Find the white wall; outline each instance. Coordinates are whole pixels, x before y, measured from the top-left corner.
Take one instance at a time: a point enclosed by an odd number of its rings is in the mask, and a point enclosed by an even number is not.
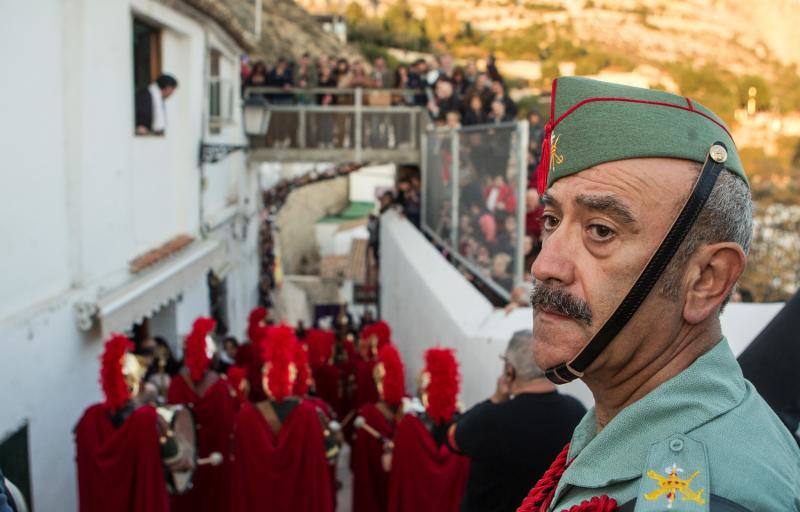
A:
[[[0,81],[0,101],[4,186],[0,192],[0,232],[7,243],[0,257],[3,269],[0,286],[0,440],[26,421],[30,424],[31,471],[36,510],[73,511],[77,506],[72,429],[86,405],[102,400],[97,377],[102,345],[98,326],[88,332],[78,331],[72,306],[78,301],[89,301],[131,279],[127,262],[180,232],[200,236],[200,173],[197,160],[198,145],[205,132],[206,41],[223,52],[229,62],[226,73],[238,81],[238,50],[215,25],[207,25],[152,0],[38,0],[34,2],[0,2],[0,53],[9,79]],[[205,218],[211,218],[231,204],[237,205],[237,217],[210,234],[226,243],[230,265],[228,294],[232,328],[239,336],[244,332],[247,313],[257,301],[258,270],[256,200],[257,172],[247,170],[243,152],[206,167]],[[162,68],[177,77],[180,87],[167,102],[168,128],[163,138],[133,136],[132,16],[134,12],[163,25]],[[152,330],[185,335],[196,316],[208,314],[208,292],[204,276],[182,294],[182,298],[157,314]],[[208,142],[240,143],[243,139],[237,107],[233,122],[218,135],[205,134]]]
[[[393,189],[395,184],[396,168],[395,164],[389,164],[385,165],[376,165],[363,167],[349,175],[350,181],[349,201],[354,202],[372,202],[377,203],[378,198],[375,193],[382,189]]]
[[[4,69],[4,79],[0,81],[0,111],[3,115],[0,131],[3,148],[2,174],[5,184],[0,190],[0,232],[5,243],[0,259],[4,270],[0,275],[0,319],[65,290],[70,286],[69,235],[66,198],[67,178],[64,171],[64,98],[60,85],[63,81],[62,52],[62,19],[65,14],[60,0],[44,0],[40,2],[0,2],[0,20],[15,19],[14,23],[3,23],[0,32],[0,54]],[[35,273],[19,272],[33,261],[39,265],[40,271]]]
[[[439,344],[456,348],[463,376],[462,399],[467,407],[491,395],[501,370],[500,357],[514,331],[532,329],[532,310],[528,308],[517,309],[507,316],[503,310],[494,310],[485,298],[460,275],[412,225],[392,211],[381,217],[381,316],[389,322],[407,368],[407,385],[416,390],[415,378],[422,368],[422,354],[426,348]],[[780,310],[783,304],[729,304],[722,316],[722,328],[737,356]],[[578,397],[588,408],[593,402],[591,394],[581,380],[559,387],[560,391]]]

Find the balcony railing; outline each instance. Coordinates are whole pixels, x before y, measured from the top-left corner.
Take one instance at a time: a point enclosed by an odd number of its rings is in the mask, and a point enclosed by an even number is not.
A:
[[[263,98],[265,134],[249,135],[252,157],[259,160],[280,161],[371,162],[419,163],[420,159],[420,135],[427,118],[424,108],[413,105],[414,96],[418,91],[403,89],[322,88],[288,89],[269,87],[252,87],[245,90],[245,99]]]

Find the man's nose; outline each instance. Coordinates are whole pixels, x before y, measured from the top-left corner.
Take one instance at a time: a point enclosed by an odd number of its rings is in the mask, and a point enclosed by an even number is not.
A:
[[[578,244],[571,242],[568,230],[560,227],[546,237],[543,242],[541,250],[531,267],[531,273],[538,282],[548,282],[565,286],[572,284],[575,275],[573,259],[577,253]]]

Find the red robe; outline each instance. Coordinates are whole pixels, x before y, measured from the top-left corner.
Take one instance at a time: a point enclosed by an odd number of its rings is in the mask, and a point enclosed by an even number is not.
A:
[[[355,383],[356,387],[355,402],[355,408],[359,408],[363,405],[368,403],[373,404],[380,400],[380,396],[375,382],[374,371],[377,361],[373,360],[365,360],[360,357],[355,360],[354,368],[355,370]]]
[[[310,403],[320,410],[327,417],[329,421],[337,419],[335,412],[331,406],[318,397],[304,397],[303,400]],[[331,489],[336,489],[337,481],[337,465],[328,463],[328,467],[329,475],[330,475]],[[332,491],[333,506],[336,510],[336,493]]]
[[[343,391],[342,374],[339,368],[330,364],[325,364],[312,370],[316,390],[318,397],[331,406],[337,414],[341,422],[344,418],[341,414],[343,404]]]
[[[213,452],[219,452],[223,457],[223,463],[217,466],[206,465],[198,466],[193,476],[191,490],[181,495],[173,495],[170,499],[172,512],[191,511],[201,512],[225,510],[229,506],[231,465],[230,461],[231,439],[237,406],[236,400],[227,380],[220,378],[204,391],[202,398],[189,384],[181,372],[172,379],[167,396],[167,401],[171,404],[188,404],[192,409],[198,429],[198,458],[206,458]]]
[[[388,507],[389,475],[382,467],[383,443],[365,431],[361,430],[356,432],[352,443],[351,462],[353,477],[353,512],[386,512]],[[367,424],[389,439],[393,437],[395,427],[374,404],[365,404],[359,410],[358,414],[364,418]]]
[[[234,434],[234,448],[232,512],[333,512],[332,490],[325,453],[322,428],[315,406],[308,402],[301,402],[289,414],[276,436],[261,412],[252,404],[244,404],[237,416]]]
[[[395,434],[392,467],[390,476],[389,499],[389,512],[458,512],[464,492],[469,466],[467,458],[453,453],[444,445],[438,446],[422,421],[415,416],[408,414],[399,422]]]
[[[165,512],[169,510],[167,490],[160,453],[157,414],[153,407],[145,406],[136,409],[119,428],[115,428],[111,421],[109,408],[103,404],[96,404],[86,410],[75,428],[79,493],[79,512]]]

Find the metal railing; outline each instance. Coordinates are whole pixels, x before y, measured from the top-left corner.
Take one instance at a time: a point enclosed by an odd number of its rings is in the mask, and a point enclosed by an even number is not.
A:
[[[263,100],[266,117],[264,134],[249,135],[251,147],[256,158],[275,161],[302,160],[310,161],[391,162],[415,163],[419,161],[419,140],[426,118],[424,108],[413,105],[415,91],[406,89],[320,88],[296,88],[252,87],[245,90],[246,106],[252,97]]]
[[[456,261],[500,296],[508,300],[514,286],[522,282],[524,270],[523,242],[525,230],[526,210],[528,123],[523,121],[501,124],[480,125],[455,129],[430,129],[422,138],[422,226],[424,231],[448,251]]]

